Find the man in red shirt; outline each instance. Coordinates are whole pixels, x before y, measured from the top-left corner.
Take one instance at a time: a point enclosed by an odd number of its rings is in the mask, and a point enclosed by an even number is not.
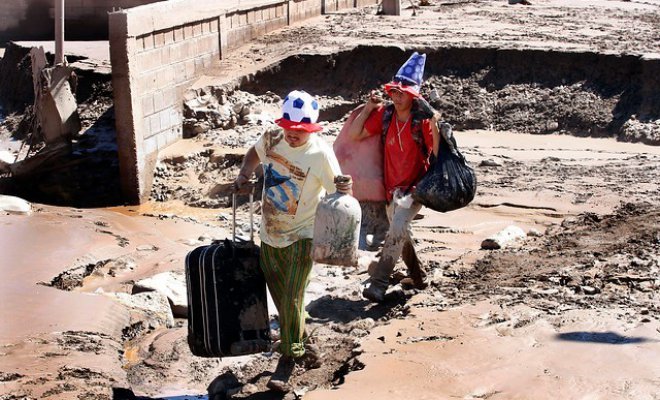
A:
[[[415,52],[398,71],[392,82],[385,85],[384,89],[391,99],[391,104],[386,104],[373,93],[361,112],[351,125],[349,134],[357,141],[373,135],[382,135],[384,147],[384,184],[387,195],[387,212],[390,225],[379,261],[371,275],[371,283],[363,292],[364,297],[375,302],[382,302],[389,284],[389,278],[398,260],[401,255],[410,272],[409,281],[415,288],[424,288],[426,284],[426,274],[415,252],[410,223],[423,206],[412,199],[411,193],[417,183],[429,168],[431,159],[437,157],[440,140],[436,123],[438,118],[419,92],[422,80],[426,56]]]

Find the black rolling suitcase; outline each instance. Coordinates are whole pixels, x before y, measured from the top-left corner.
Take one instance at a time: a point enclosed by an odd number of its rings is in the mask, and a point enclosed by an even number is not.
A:
[[[204,357],[228,357],[268,351],[271,344],[265,279],[259,265],[259,247],[253,242],[252,221],[252,194],[250,194],[250,241],[236,239],[236,217],[235,194],[233,200],[233,231],[231,240],[216,241],[209,245],[196,248],[186,256],[185,266],[188,294],[188,343],[193,355]]]

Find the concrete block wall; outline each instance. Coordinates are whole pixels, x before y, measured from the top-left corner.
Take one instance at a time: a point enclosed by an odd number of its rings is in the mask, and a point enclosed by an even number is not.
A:
[[[378,4],[380,0],[355,0],[355,6],[356,8],[363,7],[367,6],[372,5]]]
[[[182,113],[184,92],[192,83],[225,54],[264,34],[294,23],[320,15],[325,0],[256,0],[228,7],[218,0],[171,0],[109,13],[110,52],[112,67],[115,114],[122,189],[127,202],[137,204],[147,200],[150,194],[154,168],[159,151],[182,137]],[[356,0],[331,0],[336,9],[354,4]],[[378,0],[362,0],[374,5]]]
[[[110,50],[112,67],[117,137],[119,152],[122,189],[129,203],[140,203],[149,197],[153,172],[158,151],[182,137],[182,100],[184,90],[220,57],[220,15],[224,15],[225,9],[215,4],[184,0],[150,5],[111,13],[109,17],[110,31]]]
[[[350,8],[353,8],[355,5],[355,0],[323,0],[324,5],[323,10],[324,13],[333,12]]]
[[[289,24],[294,24],[305,20],[311,18],[316,17],[322,15],[323,0],[293,0],[289,2]]]
[[[223,43],[222,52],[231,51],[249,42],[254,39],[267,33],[288,26],[289,0],[282,0],[268,4],[265,4],[248,9],[239,9],[229,10],[224,17],[221,17],[223,30],[222,35]]]
[[[181,97],[184,89],[206,69],[212,66],[213,62],[219,58],[220,51],[219,32],[219,20],[216,18],[199,21],[139,36],[136,39],[135,55],[136,71],[135,81],[138,91],[138,99],[141,110],[144,147],[145,154],[151,154],[160,150],[181,137],[182,115]]]

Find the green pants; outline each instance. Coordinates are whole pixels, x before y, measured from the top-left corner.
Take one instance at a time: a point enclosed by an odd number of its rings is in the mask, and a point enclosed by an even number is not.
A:
[[[260,263],[271,295],[279,312],[279,316],[281,337],[280,352],[285,355],[293,357],[301,357],[305,352],[303,340],[305,317],[304,292],[309,282],[313,262],[311,257],[312,239],[302,239],[284,248],[275,248],[262,242],[261,249]]]

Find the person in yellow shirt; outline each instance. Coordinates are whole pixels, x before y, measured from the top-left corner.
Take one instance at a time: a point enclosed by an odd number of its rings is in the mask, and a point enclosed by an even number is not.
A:
[[[260,265],[264,272],[268,287],[279,313],[281,336],[279,350],[282,354],[275,372],[268,383],[270,390],[286,392],[291,389],[289,379],[295,367],[296,361],[303,361],[307,366],[318,367],[320,362],[318,349],[305,342],[304,333],[305,314],[304,305],[304,293],[310,278],[313,263],[311,255],[314,220],[316,209],[324,193],[331,193],[335,191],[334,177],[341,175],[339,164],[330,146],[315,133],[323,129],[317,122],[319,109],[317,101],[306,92],[295,90],[284,99],[282,118],[275,121],[279,128],[266,131],[254,146],[248,150],[233,188],[238,191],[247,183],[260,162],[264,172],[264,187],[262,195],[262,217],[260,233],[261,245]]]

